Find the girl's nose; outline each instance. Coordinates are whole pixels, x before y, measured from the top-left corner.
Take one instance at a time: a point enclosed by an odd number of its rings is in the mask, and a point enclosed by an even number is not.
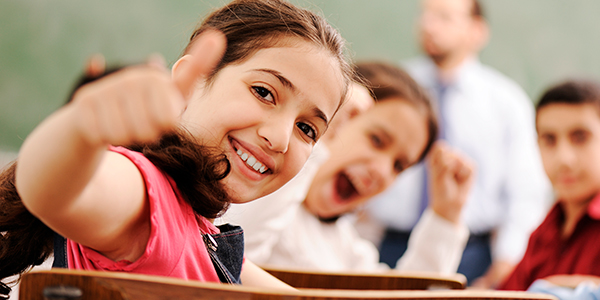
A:
[[[371,173],[379,186],[385,188],[389,186],[395,180],[396,174],[394,170],[394,160],[384,156],[374,158],[374,163],[370,166],[372,166]]]
[[[263,122],[262,126],[258,129],[258,133],[265,141],[269,149],[275,152],[285,153],[287,152],[290,141],[295,125],[295,118],[293,121],[287,120],[284,118],[275,118]]]

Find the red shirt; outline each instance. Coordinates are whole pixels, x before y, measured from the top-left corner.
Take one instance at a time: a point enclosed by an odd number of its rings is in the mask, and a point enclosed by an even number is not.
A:
[[[113,261],[93,250],[69,239],[67,245],[68,269],[89,270],[100,270],[126,272],[174,277],[184,279],[214,282],[220,282],[200,233],[214,234],[219,232],[217,228],[206,219],[196,214],[188,203],[180,197],[179,192],[171,178],[159,170],[145,157],[140,153],[131,151],[121,147],[111,147],[111,151],[119,153],[131,160],[140,171],[144,179],[150,208],[151,233],[144,254],[134,262],[126,261]]]
[[[525,290],[537,279],[559,274],[575,274],[600,276],[600,193],[589,204],[585,215],[579,220],[572,235],[567,238],[561,237],[561,231],[564,221],[564,212],[560,202],[554,205],[544,221],[531,235],[528,246],[523,258],[509,277],[499,286],[499,290]]]

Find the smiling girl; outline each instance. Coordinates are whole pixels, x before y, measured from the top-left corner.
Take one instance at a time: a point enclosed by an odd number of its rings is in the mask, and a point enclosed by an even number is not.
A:
[[[84,86],[74,94],[73,101],[50,116],[35,129],[25,141],[20,152],[18,162],[3,173],[0,203],[5,213],[0,218],[1,245],[0,278],[21,273],[34,264],[39,264],[53,252],[52,230],[66,238],[66,258],[68,267],[75,269],[123,271],[206,281],[225,281],[214,267],[222,263],[214,257],[217,245],[211,236],[220,232],[210,221],[223,213],[231,201],[238,203],[248,202],[278,189],[299,171],[344,99],[351,72],[343,56],[343,39],[321,17],[281,0],[241,0],[232,2],[208,16],[194,33],[184,55],[174,65],[170,74],[163,68],[151,65],[129,67]],[[241,276],[243,284],[260,285],[273,282],[246,260]],[[53,249],[60,249],[60,242]]]

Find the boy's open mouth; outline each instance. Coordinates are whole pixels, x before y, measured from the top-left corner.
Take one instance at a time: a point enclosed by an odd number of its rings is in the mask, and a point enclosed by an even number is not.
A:
[[[335,190],[339,196],[340,200],[347,202],[351,201],[354,197],[359,195],[357,190],[356,190],[355,186],[347,175],[343,172],[338,174],[335,183]]]

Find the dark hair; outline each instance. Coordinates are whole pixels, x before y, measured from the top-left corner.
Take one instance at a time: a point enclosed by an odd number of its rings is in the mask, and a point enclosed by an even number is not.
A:
[[[222,215],[230,205],[230,200],[226,189],[221,185],[220,180],[226,177],[230,170],[230,165],[226,155],[218,150],[201,144],[184,130],[164,134],[158,142],[144,145],[135,145],[127,148],[140,152],[159,169],[166,173],[174,180],[181,195],[192,207],[196,213],[209,219],[213,219]]]
[[[349,84],[353,76],[353,71],[345,58],[345,42],[339,33],[323,18],[311,11],[297,7],[283,0],[235,0],[209,15],[193,33],[184,54],[188,51],[195,40],[202,32],[211,29],[217,29],[225,34],[227,41],[227,47],[222,60],[207,79],[210,83],[215,74],[224,67],[228,65],[242,62],[258,50],[283,45],[288,41],[281,39],[287,37],[297,38],[311,43],[328,51],[336,59],[339,64],[345,84],[340,101],[340,107],[345,97]]]
[[[365,83],[375,101],[388,101],[395,99],[409,102],[419,110],[426,116],[427,122],[428,136],[426,146],[419,159],[422,160],[428,153],[437,138],[438,132],[438,119],[431,102],[425,90],[408,74],[400,68],[392,64],[383,62],[363,62],[355,64],[355,70]]]
[[[544,92],[536,106],[536,112],[547,105],[560,103],[565,104],[591,104],[595,106],[600,110],[600,83],[594,81],[582,79],[570,80],[552,86]]]
[[[28,211],[22,203],[15,186],[15,179],[16,161],[5,167],[0,175],[0,278],[4,278],[24,272],[31,266],[40,264],[53,253],[53,231]]]
[[[217,72],[227,65],[241,62],[260,49],[283,45],[280,37],[298,37],[327,49],[338,60],[344,81],[344,88],[340,102],[340,107],[345,96],[353,72],[344,58],[344,41],[336,30],[331,27],[323,18],[307,10],[296,7],[282,0],[236,0],[209,15],[192,36],[186,51],[200,33],[208,29],[218,29],[225,34],[227,41],[227,49],[222,60],[207,81],[211,82]],[[200,144],[184,131],[179,131],[164,135],[157,143],[133,146],[129,149],[143,153],[153,164],[173,178],[184,199],[191,205],[196,213],[208,218],[214,218],[225,212],[230,202],[227,192],[219,181],[229,174],[230,166],[225,154],[216,151]],[[53,231],[27,211],[23,205],[14,185],[14,171],[17,165],[14,163],[0,175],[0,232],[1,236],[0,253],[0,279],[22,273],[32,266],[40,264],[53,253]],[[89,78],[84,78],[78,83],[82,85],[90,82]]]

